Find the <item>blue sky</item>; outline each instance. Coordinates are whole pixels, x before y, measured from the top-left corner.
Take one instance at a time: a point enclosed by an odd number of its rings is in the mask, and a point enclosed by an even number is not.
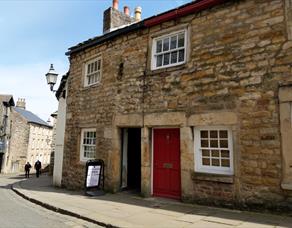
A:
[[[57,72],[61,75],[65,73],[69,67],[68,58],[64,55],[68,48],[92,37],[102,34],[102,29],[103,11],[112,5],[112,0],[0,0],[0,94],[13,94],[15,101],[18,98],[26,98],[27,105],[27,109],[35,113],[45,120],[47,120],[50,114],[57,110],[57,101],[54,96],[50,91],[45,81],[45,75],[49,68],[50,63],[53,63]],[[136,6],[142,6],[142,19],[165,11],[174,8],[191,1],[191,0],[119,0],[119,9],[122,10],[125,5],[129,6],[132,14]]]

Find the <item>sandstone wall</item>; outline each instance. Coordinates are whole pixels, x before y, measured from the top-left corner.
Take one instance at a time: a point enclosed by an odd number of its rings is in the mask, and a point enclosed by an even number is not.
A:
[[[27,161],[27,151],[29,139],[29,127],[27,123],[27,120],[23,118],[20,114],[15,111],[12,112],[11,125],[11,134],[9,151],[8,168],[7,172],[24,172],[24,166]]]
[[[262,205],[272,207],[289,201],[289,191],[283,191],[280,186],[282,166],[280,136],[278,94],[278,83],[291,79],[291,64],[292,44],[287,40],[284,7],[284,0],[250,1],[233,1],[202,12],[164,23],[154,27],[123,35],[100,45],[72,55],[70,59],[70,75],[68,83],[67,112],[63,174],[63,184],[70,188],[80,188],[84,185],[85,164],[79,161],[81,128],[88,127],[97,129],[97,157],[106,160],[106,187],[114,192],[119,189],[120,161],[119,128],[130,126],[143,127],[142,192],[149,196],[151,185],[150,177],[151,167],[151,141],[148,137],[152,128],[159,125],[181,127],[181,140],[182,196],[184,200],[218,203],[219,204]],[[229,125],[233,131],[235,175],[230,178],[198,174],[194,173],[194,156],[192,127],[203,125]],[[187,63],[183,65],[155,71],[150,71],[151,37],[178,30],[182,28],[188,29],[189,42]],[[84,69],[85,62],[99,55],[102,55],[102,78],[100,84],[89,87],[83,87]],[[177,117],[171,120],[172,113],[176,113]]]

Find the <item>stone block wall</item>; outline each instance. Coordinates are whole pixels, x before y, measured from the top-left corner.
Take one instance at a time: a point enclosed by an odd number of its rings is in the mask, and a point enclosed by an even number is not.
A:
[[[290,192],[281,190],[282,166],[278,96],[278,82],[291,80],[291,66],[292,44],[287,40],[284,0],[269,0],[265,1],[253,0],[246,1],[242,0],[225,3],[211,9],[120,36],[112,40],[70,56],[70,76],[68,82],[67,113],[63,170],[63,184],[70,188],[83,188],[86,165],[80,161],[80,134],[83,127],[94,127],[97,131],[97,157],[106,160],[106,188],[114,191],[118,190],[120,175],[120,147],[119,128],[133,126],[143,128],[144,135],[148,135],[152,128],[158,126],[173,126],[181,128],[181,155],[182,199],[192,201],[209,201],[221,204],[260,205],[271,207],[285,204],[289,199]],[[231,179],[215,176],[202,176],[194,172],[194,155],[192,129],[196,126],[210,126],[225,125],[231,127],[233,133],[235,174]],[[176,31],[183,28],[187,29],[189,42],[187,63],[180,66],[152,71],[150,67],[152,37]],[[142,136],[142,178],[142,191],[147,195],[151,194],[151,166],[151,140]],[[102,56],[102,76],[101,83],[90,87],[84,87],[84,63],[98,56]]]
[[[11,134],[9,150],[9,156],[7,166],[7,172],[11,173],[12,172],[24,172],[24,166],[27,161],[27,152],[29,140],[29,127],[27,123],[27,120],[23,118],[20,114],[15,111],[12,111],[11,126]]]

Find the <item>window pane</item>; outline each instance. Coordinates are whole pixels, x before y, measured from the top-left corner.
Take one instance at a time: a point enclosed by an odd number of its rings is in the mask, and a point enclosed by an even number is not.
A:
[[[178,47],[184,47],[184,33],[180,34],[178,36]]]
[[[171,54],[171,63],[174,64],[172,63],[177,63],[177,59],[178,53],[177,51],[173,52]]]
[[[210,159],[208,158],[203,158],[202,160],[202,164],[205,165],[210,165]]]
[[[218,148],[218,140],[210,140],[210,147],[214,148]]]
[[[169,38],[165,38],[163,41],[163,51],[168,51],[169,49]]]
[[[228,138],[228,131],[224,130],[221,130],[219,134],[220,134],[220,138]]]
[[[99,58],[98,63],[98,70],[102,69],[101,68],[101,60]]]
[[[87,67],[87,74],[91,73],[90,72],[90,64],[88,64]]]
[[[182,49],[184,50],[179,50],[179,56],[178,60],[179,62],[183,62],[184,60],[184,51],[186,50]]]
[[[171,36],[171,40],[170,49],[176,49],[177,47],[177,36],[173,36],[172,38]]]
[[[200,131],[201,137],[202,138],[208,138],[208,131]]]
[[[220,140],[220,147],[223,148],[228,148],[228,140]]]
[[[210,138],[218,138],[218,131],[210,131]]]
[[[224,167],[230,167],[230,160],[226,159],[222,159],[221,162],[221,166]]]
[[[160,53],[162,50],[162,40],[158,40],[160,41],[157,41],[156,49],[156,53]]]
[[[208,140],[201,140],[201,147],[209,147]]]
[[[94,65],[94,71],[95,71],[99,70],[97,68],[97,62],[95,62]]]
[[[229,151],[227,150],[223,150],[222,149],[221,154],[222,159],[224,157],[225,158],[229,158],[230,156]]]
[[[212,159],[212,166],[220,166],[219,159]]]
[[[162,59],[163,55],[159,55],[158,54],[157,59],[156,67],[158,67],[162,66]]]
[[[164,65],[169,65],[170,59],[170,53],[168,53],[164,54],[163,66]]]
[[[212,150],[212,157],[219,157],[219,150]]]
[[[202,156],[209,157],[210,155],[210,151],[208,150],[202,150]]]

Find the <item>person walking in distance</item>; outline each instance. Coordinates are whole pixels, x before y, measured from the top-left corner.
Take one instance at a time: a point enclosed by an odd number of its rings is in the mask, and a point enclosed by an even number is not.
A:
[[[34,167],[36,171],[36,177],[38,178],[40,173],[41,167],[41,163],[38,159],[35,163]]]
[[[25,165],[25,177],[28,178],[29,178],[29,174],[30,172],[31,166],[29,162],[28,161]]]

